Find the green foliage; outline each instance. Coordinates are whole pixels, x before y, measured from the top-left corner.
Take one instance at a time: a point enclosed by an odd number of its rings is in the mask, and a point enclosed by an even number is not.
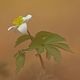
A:
[[[36,36],[38,38],[42,40],[43,40],[44,44],[52,44],[53,43],[66,41],[63,37],[55,33],[53,33],[45,31],[41,31],[37,33]]]
[[[43,41],[39,38],[35,37],[32,41],[32,42],[29,46],[30,51],[31,50],[35,49],[39,52],[37,53],[42,53],[44,50]]]
[[[31,51],[35,49],[37,52],[37,54],[40,54],[44,52],[45,50],[46,52],[47,58],[49,58],[53,57],[54,58],[56,62],[60,62],[61,57],[61,53],[60,49],[62,49],[66,51],[71,52],[71,50],[67,43],[66,44],[66,40],[61,36],[55,33],[53,33],[45,31],[41,31],[37,33],[33,39],[30,38],[33,36],[27,35],[23,35],[18,38],[16,42],[16,46],[29,39],[31,39],[32,42],[31,43],[27,49],[25,50],[30,51]],[[16,59],[17,71],[18,71],[23,67],[25,59],[25,55],[23,54],[24,52],[23,51],[19,51],[17,55],[16,54]]]
[[[25,34],[25,35],[20,36],[16,41],[15,47],[19,45],[25,41],[31,38],[30,37],[30,36]]]
[[[17,51],[19,52],[15,55],[16,59],[16,69],[18,73],[24,65],[25,61],[25,52],[21,51]]]
[[[72,53],[72,51],[67,43],[57,43],[52,45],[56,46],[55,47],[59,48]]]
[[[57,63],[59,63],[61,58],[61,55],[60,50],[55,47],[56,46],[50,45],[45,45],[45,46],[47,53],[46,53],[48,58],[53,56],[53,57]]]
[[[31,50],[35,49],[37,52],[37,53],[41,53],[44,52],[45,49],[47,52],[46,54],[48,58],[52,56],[53,56],[56,61],[59,62],[61,57],[59,48],[69,52],[71,52],[71,50],[67,43],[66,44],[66,40],[61,36],[57,34],[44,31],[40,31],[42,32],[38,32],[35,37],[32,41],[32,42],[29,47],[30,51]]]
[[[65,42],[66,40],[61,36],[57,34],[44,31],[40,31],[42,32],[38,32],[32,42],[29,47],[32,49],[40,47],[38,48],[40,48],[47,44],[51,44],[61,42]]]

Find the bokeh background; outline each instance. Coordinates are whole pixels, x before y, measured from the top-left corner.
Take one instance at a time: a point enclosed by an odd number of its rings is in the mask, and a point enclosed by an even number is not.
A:
[[[80,0],[0,0],[0,62],[5,63],[7,63],[7,69],[9,73],[8,77],[2,76],[0,74],[0,80],[80,80]],[[28,27],[30,31],[34,36],[38,31],[42,31],[43,30],[57,33],[65,37],[67,40],[72,49],[75,53],[76,54],[73,54],[62,51],[62,58],[61,63],[57,64],[55,62],[53,59],[49,60],[49,61],[45,59],[45,56],[43,56],[46,68],[46,74],[44,74],[40,64],[39,59],[34,56],[34,54],[27,54],[26,57],[26,62],[23,69],[21,70],[19,74],[16,74],[16,69],[15,71],[16,66],[15,63],[15,59],[13,56],[17,51],[19,49],[26,46],[28,43],[25,42],[25,43],[16,48],[14,48],[15,40],[22,34],[13,31],[9,32],[7,30],[10,25],[11,27],[11,23],[14,18],[21,15],[26,15],[28,14],[32,14],[33,16],[32,20],[29,22]]]

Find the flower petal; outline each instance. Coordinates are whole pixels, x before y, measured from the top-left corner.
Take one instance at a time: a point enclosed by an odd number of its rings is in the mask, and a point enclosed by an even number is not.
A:
[[[16,28],[16,26],[12,26],[8,28],[8,32],[9,31],[14,28]]]
[[[27,24],[25,23],[22,24],[16,29],[23,34],[26,34],[27,32]]]
[[[28,15],[24,17],[23,16],[23,21],[29,21],[32,17],[32,15]]]

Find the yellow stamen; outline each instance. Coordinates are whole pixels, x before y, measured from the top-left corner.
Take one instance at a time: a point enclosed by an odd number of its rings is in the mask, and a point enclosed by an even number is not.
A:
[[[23,18],[24,17],[20,16],[18,17],[14,20],[13,20],[12,24],[15,26],[19,27],[23,22]]]

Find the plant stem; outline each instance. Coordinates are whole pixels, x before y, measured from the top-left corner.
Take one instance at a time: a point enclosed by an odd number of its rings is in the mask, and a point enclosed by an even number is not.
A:
[[[33,38],[30,33],[28,29],[27,31],[30,37],[30,38],[32,42]]]
[[[37,53],[36,56],[38,56],[40,60],[42,68],[45,69],[44,63],[41,55]],[[30,38],[32,42],[33,38],[30,33],[28,29],[27,31],[30,37]]]
[[[42,68],[45,69],[44,63],[41,55],[40,54],[36,54],[36,56],[38,56],[40,60]]]

